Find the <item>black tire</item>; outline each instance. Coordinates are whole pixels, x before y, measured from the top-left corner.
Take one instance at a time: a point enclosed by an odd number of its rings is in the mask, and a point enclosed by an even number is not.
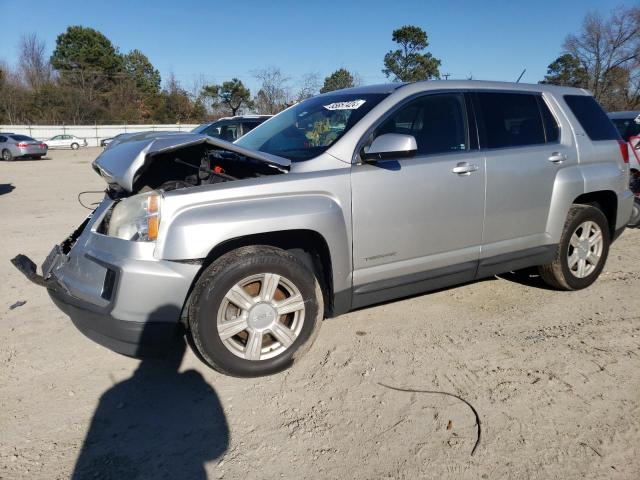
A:
[[[597,279],[605,265],[611,241],[609,224],[605,216],[598,207],[587,205],[573,205],[569,211],[555,257],[552,263],[538,267],[541,278],[550,286],[559,290],[569,291],[582,289],[588,287]],[[591,221],[597,224],[602,233],[602,251],[600,257],[591,273],[581,278],[575,275],[569,267],[568,255],[571,237],[582,224],[587,221]]]
[[[5,161],[12,161],[14,158],[10,150],[6,149],[5,148],[2,152],[2,159]]]
[[[74,142],[74,143],[71,144],[71,149],[73,150],[77,150],[79,148],[79,144]]]
[[[34,159],[38,160],[42,159],[44,155],[37,155],[33,156]]]
[[[189,342],[203,361],[219,372],[240,377],[252,377],[268,375],[281,371],[292,365],[294,361],[305,353],[314,341],[320,327],[324,312],[323,297],[318,281],[313,272],[297,257],[284,250],[269,246],[248,246],[226,253],[206,268],[196,283],[188,308]],[[265,273],[273,273],[285,278],[299,290],[304,302],[304,318],[301,329],[290,346],[276,356],[262,360],[250,360],[233,353],[223,342],[218,332],[217,319],[219,310],[227,292],[236,284],[246,278]]]
[[[640,198],[634,198],[634,203],[632,209],[632,213],[627,227],[632,228],[640,228]]]

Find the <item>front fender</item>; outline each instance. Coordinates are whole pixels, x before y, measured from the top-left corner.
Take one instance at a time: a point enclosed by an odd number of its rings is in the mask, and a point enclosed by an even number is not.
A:
[[[351,288],[351,273],[350,236],[343,210],[336,200],[327,194],[319,193],[300,193],[281,196],[258,197],[190,206],[176,212],[163,228],[164,236],[156,251],[156,257],[168,260],[204,259],[214,247],[228,240],[250,235],[291,230],[311,230],[321,235],[328,245],[331,256],[334,292]]]

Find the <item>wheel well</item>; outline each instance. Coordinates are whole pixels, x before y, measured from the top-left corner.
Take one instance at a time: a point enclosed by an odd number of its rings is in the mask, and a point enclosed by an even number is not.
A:
[[[276,247],[285,250],[301,259],[316,275],[320,284],[323,293],[325,309],[325,316],[331,316],[333,309],[333,291],[332,270],[330,252],[324,237],[317,232],[310,230],[287,230],[249,235],[228,240],[214,247],[204,260],[201,271],[221,256],[228,252],[244,246],[255,245],[266,245]]]
[[[593,205],[600,209],[608,220],[611,237],[615,234],[617,211],[617,195],[612,191],[606,190],[608,191],[599,191],[586,193],[579,196],[574,200],[573,204],[580,204]]]

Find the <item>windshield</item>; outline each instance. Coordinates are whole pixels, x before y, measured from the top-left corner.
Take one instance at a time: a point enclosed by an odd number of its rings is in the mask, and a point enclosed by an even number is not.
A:
[[[239,146],[287,158],[294,162],[308,160],[324,152],[340,138],[367,113],[389,94],[380,94],[336,93],[308,99],[284,111],[257,127],[235,142]]]

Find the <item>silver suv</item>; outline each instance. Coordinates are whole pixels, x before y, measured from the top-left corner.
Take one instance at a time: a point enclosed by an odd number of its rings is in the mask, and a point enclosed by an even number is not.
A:
[[[324,317],[335,316],[360,307],[536,265],[543,280],[558,290],[579,290],[592,284],[603,269],[611,242],[623,231],[632,210],[627,147],[602,109],[585,90],[547,86],[469,81],[432,81],[353,88],[313,97],[278,114],[233,143],[195,133],[128,134],[113,142],[94,162],[94,168],[109,184],[104,200],[73,234],[53,249],[38,276],[34,263],[20,254],[12,261],[33,281],[46,286],[53,300],[88,337],[118,352],[135,356],[167,348],[174,336],[184,333],[200,358],[215,369],[236,376],[266,375],[288,367],[310,346]]]

